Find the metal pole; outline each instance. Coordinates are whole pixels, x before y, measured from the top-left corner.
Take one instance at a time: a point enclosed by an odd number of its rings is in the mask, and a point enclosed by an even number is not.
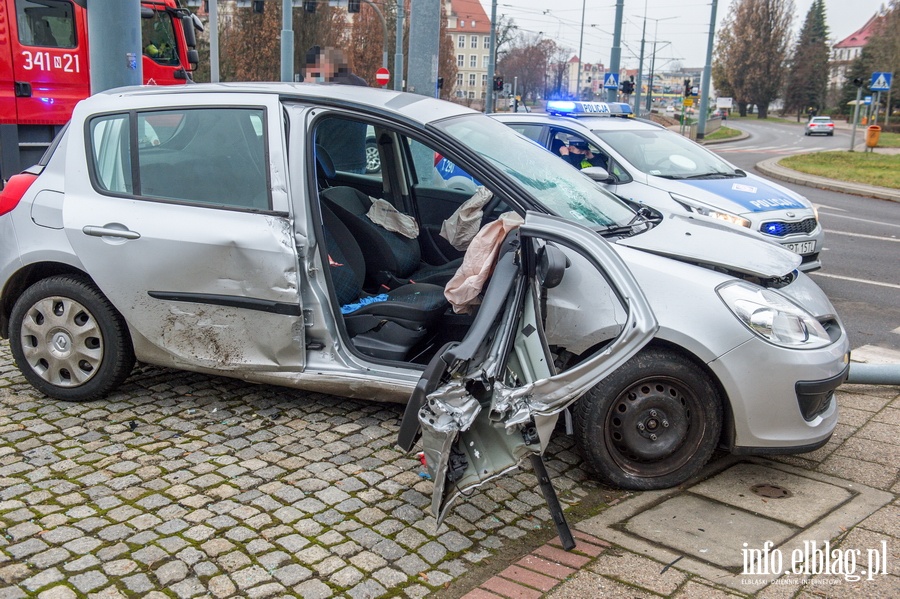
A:
[[[585,18],[586,0],[583,0],[581,23],[580,37],[578,55],[578,61],[576,85],[576,99],[581,99],[582,96],[581,81],[583,58],[582,54],[583,50],[584,22]]]
[[[875,97],[873,115],[872,125],[877,125],[880,108],[880,91],[877,91]]]
[[[376,4],[375,4],[369,0],[361,0],[374,9],[377,15],[381,19],[383,30],[383,56],[382,65],[385,69],[388,67],[388,33],[386,20],[383,14]]]
[[[484,103],[484,112],[489,113],[494,111],[494,79],[496,67],[495,63],[496,59],[496,30],[497,8],[497,0],[492,0],[491,7],[491,23],[489,41],[490,50],[489,51],[489,60],[487,78],[487,90]]]
[[[857,88],[856,101],[854,109],[853,124],[849,151],[854,151],[856,131],[858,122],[859,110],[859,104],[861,97],[861,86]]]
[[[900,364],[875,364],[851,363],[846,383],[851,384],[894,385],[900,385]]]
[[[403,87],[403,66],[404,62],[403,51],[403,28],[404,6],[404,0],[397,0],[396,6],[397,14],[396,37],[395,48],[394,71],[394,90],[398,91],[402,91]]]
[[[712,0],[712,4],[708,40],[706,59],[700,87],[700,108],[698,117],[697,132],[697,139],[701,141],[705,136],[706,123],[708,110],[711,73],[711,64],[714,44],[717,4],[717,0]]]
[[[209,7],[210,47],[210,82],[220,82],[219,51],[218,6],[217,8],[218,0],[209,0]]]
[[[635,93],[634,106],[634,112],[636,117],[640,116],[642,83],[642,75],[644,55],[645,43],[647,3],[645,0],[645,6],[643,26],[640,54]]]
[[[409,24],[409,52],[410,56],[407,67],[407,91],[435,98],[438,64],[439,46],[440,42],[441,0],[416,0],[410,5]]]
[[[294,36],[292,22],[292,0],[282,0],[282,7],[283,13],[281,39],[281,82],[292,82],[294,73]]]
[[[143,83],[142,70],[142,48],[140,0],[92,0],[87,16],[89,37],[90,81],[91,94],[95,94],[113,88],[131,85],[139,85]]]
[[[617,0],[613,43],[611,51],[609,71],[618,75],[620,71],[621,47],[621,41],[623,14],[624,0]],[[618,89],[607,89],[607,100],[614,103],[618,98]]]
[[[655,58],[657,45],[657,42],[654,38],[653,47],[653,52],[651,56],[651,64],[649,78],[648,94],[647,99],[646,106],[648,114],[651,112],[652,106],[653,83],[654,79],[655,62]],[[658,28],[658,21],[657,26]]]

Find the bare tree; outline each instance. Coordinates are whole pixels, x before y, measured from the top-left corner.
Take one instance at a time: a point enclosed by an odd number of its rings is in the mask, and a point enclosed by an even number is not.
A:
[[[560,46],[554,42],[551,42],[554,46],[548,58],[548,77],[547,84],[544,91],[546,98],[562,98],[568,96],[566,77],[571,54],[568,49]]]
[[[719,50],[717,54],[717,71],[721,77],[716,83],[724,82],[741,102],[745,101],[758,107],[759,119],[767,118],[769,104],[780,96],[790,38],[790,31],[794,8],[792,0],[738,0],[733,6],[720,33]],[[739,104],[742,116],[746,112]]]
[[[536,92],[543,90],[550,56],[556,48],[556,43],[537,34],[519,36],[513,41],[509,50],[498,64],[498,70],[504,77],[506,82],[510,82],[517,77],[517,92],[524,97],[528,95],[535,96]]]
[[[453,88],[455,84],[458,71],[455,48],[452,37],[447,31],[448,21],[446,12],[442,10],[441,13],[439,54],[438,59],[438,77],[442,78],[443,82],[443,87],[439,91],[439,97],[446,100],[450,99]]]
[[[390,47],[379,42],[389,43],[389,40],[384,40],[384,30],[381,20],[372,7],[362,2],[361,11],[355,17],[350,32],[350,41],[347,55],[354,73],[364,79],[371,84],[375,84],[375,73],[382,66],[383,48]]]

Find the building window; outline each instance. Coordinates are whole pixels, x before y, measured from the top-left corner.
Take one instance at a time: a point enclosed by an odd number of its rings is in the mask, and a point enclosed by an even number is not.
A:
[[[457,67],[464,67],[464,63],[465,57],[463,54],[459,54],[458,56],[457,54]]]
[[[483,55],[482,60],[482,68],[487,68],[489,67],[490,57],[489,55]]]
[[[470,68],[477,68],[477,55],[470,55],[470,62],[469,64]]]
[[[469,86],[471,87],[475,87],[476,83],[476,74],[470,72],[469,77]]]
[[[473,91],[469,91],[468,94],[468,98],[471,99],[475,99],[475,92]]]
[[[484,36],[483,41],[483,48],[489,50],[490,48],[490,36],[488,35],[489,36]]]
[[[458,38],[458,45],[457,43],[458,48],[464,48],[465,46],[466,36],[464,35],[459,35]]]
[[[473,29],[476,25],[476,22],[477,21],[473,20],[471,22],[471,26]]]
[[[487,74],[482,74],[482,87],[485,87],[487,84]]]
[[[463,81],[464,77],[463,73],[457,73],[456,81],[456,85],[457,87],[461,87],[463,85]]]
[[[473,50],[478,48],[478,37],[477,35],[474,35],[470,36],[470,46]]]

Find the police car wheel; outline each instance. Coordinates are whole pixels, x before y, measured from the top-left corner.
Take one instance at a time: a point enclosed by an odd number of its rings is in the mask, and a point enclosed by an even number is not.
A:
[[[711,457],[719,441],[723,416],[722,403],[716,387],[706,372],[682,354],[663,348],[650,348],[642,351],[588,392],[576,403],[574,413],[576,419],[575,440],[586,462],[603,482],[625,489],[642,490],[662,489],[679,485],[698,473]]]

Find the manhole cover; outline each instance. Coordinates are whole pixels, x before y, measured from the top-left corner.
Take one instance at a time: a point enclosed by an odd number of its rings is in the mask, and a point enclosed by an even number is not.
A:
[[[757,484],[750,488],[753,493],[766,498],[783,498],[790,497],[791,495],[790,491],[780,486],[768,484]]]

